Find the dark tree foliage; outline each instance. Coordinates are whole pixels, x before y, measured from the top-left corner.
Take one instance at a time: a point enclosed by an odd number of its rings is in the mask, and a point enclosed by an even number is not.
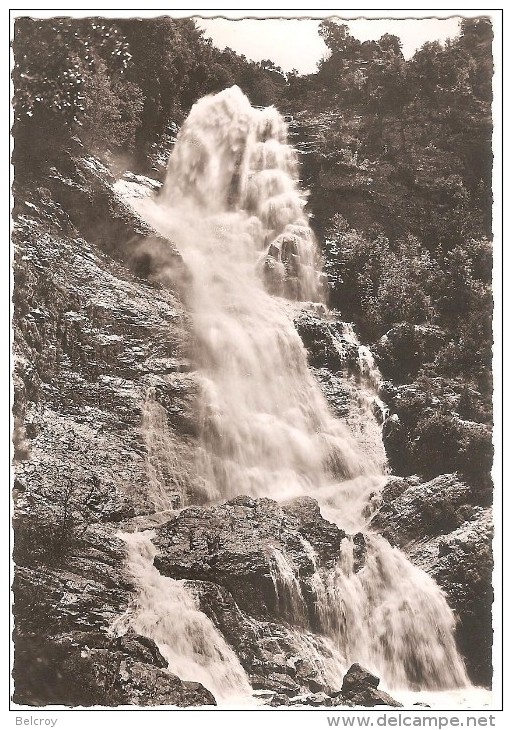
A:
[[[255,63],[229,49],[221,51],[213,46],[191,19],[158,18],[119,20],[56,18],[41,21],[23,17],[17,20],[13,45],[15,57],[14,81],[15,131],[20,155],[30,155],[34,146],[43,166],[51,162],[61,147],[57,141],[76,136],[90,153],[119,155],[130,153],[141,168],[146,163],[149,149],[158,142],[168,127],[181,124],[195,100],[237,83],[256,105],[271,105],[278,97],[287,80],[282,70],[270,61]]]
[[[311,193],[312,219],[323,240],[331,303],[356,324],[363,339],[372,343],[384,377],[390,381],[387,399],[399,419],[390,421],[385,430],[386,447],[392,468],[401,474],[419,473],[429,476],[452,470],[461,472],[487,496],[492,458],[492,246],[491,242],[492,178],[492,28],[488,18],[462,19],[459,36],[444,43],[425,43],[410,60],[404,59],[399,39],[388,35],[376,41],[362,42],[352,37],[347,26],[331,20],[322,23],[319,31],[330,51],[314,76],[290,78],[290,107],[301,121],[299,128],[306,149],[315,148],[318,154],[305,156],[304,174]]]

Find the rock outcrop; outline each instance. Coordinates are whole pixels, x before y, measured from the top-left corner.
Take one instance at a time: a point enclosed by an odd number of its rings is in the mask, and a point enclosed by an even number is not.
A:
[[[381,504],[379,510],[372,520],[372,526],[392,544],[403,549],[414,542],[443,534],[448,534],[476,514],[477,508],[472,505],[472,489],[458,478],[455,474],[446,474],[424,483],[417,476],[406,479],[395,477],[389,480],[381,494]]]
[[[371,673],[360,665],[356,663],[350,667],[343,680],[341,691],[341,697],[350,704],[357,706],[364,706],[371,707],[381,705],[396,707],[402,707],[401,703],[395,700],[388,694],[378,689],[380,679]]]
[[[313,613],[314,605],[300,605],[300,593],[308,597],[308,580],[318,567],[333,567],[338,557],[343,531],[321,517],[318,505],[313,499],[305,498],[280,507],[274,500],[238,497],[221,505],[210,507],[191,507],[184,510],[158,529],[155,544],[160,552],[154,563],[161,573],[173,578],[212,581],[229,590],[239,607],[254,616],[266,619],[286,616],[287,611],[294,611],[294,621],[300,620],[300,611]],[[289,606],[279,604],[275,583],[283,578],[279,573],[282,560],[290,571],[290,591],[296,590],[289,597]]]
[[[471,517],[451,533],[439,536],[428,542],[417,544],[408,551],[410,559],[431,575],[445,592],[448,602],[458,617],[457,638],[460,651],[465,657],[470,678],[477,685],[490,686],[492,676],[492,649],[493,639],[492,618],[493,596],[492,580],[493,562],[492,552],[493,520],[491,509],[476,507]]]

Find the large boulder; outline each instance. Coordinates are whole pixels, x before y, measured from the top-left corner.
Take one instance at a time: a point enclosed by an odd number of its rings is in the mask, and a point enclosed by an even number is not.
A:
[[[357,663],[353,663],[347,672],[343,680],[341,691],[341,696],[346,702],[356,706],[362,706],[371,707],[381,705],[395,707],[402,707],[402,705],[388,694],[378,689],[380,679]]]
[[[349,694],[361,691],[368,687],[377,688],[380,682],[380,678],[373,674],[357,663],[354,663],[349,669],[343,679],[342,688],[342,692],[348,695]]]
[[[301,619],[300,613],[313,612],[313,606],[307,606],[303,601],[309,592],[307,579],[313,575],[318,567],[333,567],[338,558],[343,531],[323,518],[316,502],[311,499],[301,500],[284,507],[267,498],[238,497],[221,505],[210,507],[193,507],[185,509],[158,529],[154,542],[159,551],[154,563],[162,574],[175,578],[210,581],[225,587],[230,591],[239,606],[254,616],[266,619],[286,615],[287,607],[292,612],[294,622]],[[281,581],[283,564],[288,572],[289,607],[280,605],[275,583]]]

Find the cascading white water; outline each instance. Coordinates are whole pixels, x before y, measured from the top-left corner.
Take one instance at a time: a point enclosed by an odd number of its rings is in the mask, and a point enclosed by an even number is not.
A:
[[[197,338],[195,358],[203,389],[201,464],[197,465],[204,478],[206,502],[241,494],[287,498],[310,493],[339,479],[379,476],[382,454],[362,450],[347,426],[333,417],[307,365],[307,354],[282,301],[268,294],[262,281],[269,250],[274,252],[294,293],[311,298],[321,297],[321,284],[315,242],[303,210],[305,201],[297,186],[295,155],[286,142],[286,125],[275,109],[255,110],[236,86],[218,95],[201,100],[193,108],[181,132],[170,162],[167,179],[158,202],[140,199],[138,209],[176,243],[193,278],[187,295]]]
[[[176,452],[167,422],[167,415],[165,410],[157,401],[155,397],[154,388],[149,388],[142,409],[142,424],[141,431],[146,448],[145,468],[147,479],[147,487],[148,497],[153,507],[156,512],[164,512],[183,505],[186,497],[184,484],[180,480],[179,457]]]
[[[391,548],[381,536],[366,534],[365,539],[367,552],[363,568],[354,570],[354,546],[350,539],[343,540],[340,560],[334,572],[326,573],[316,585],[317,607],[320,625],[325,633],[335,639],[347,666],[357,661],[384,678],[388,688],[442,689],[463,686],[467,683],[464,667],[458,655],[454,639],[455,621],[440,590],[428,575],[411,564],[399,550]]]
[[[269,565],[272,579],[276,593],[277,605],[277,611],[283,616],[296,625],[301,626],[308,625],[307,608],[301,589],[300,584],[289,562],[283,553],[279,550],[275,548],[269,548]]]
[[[154,640],[169,665],[169,670],[184,680],[199,682],[212,692],[216,698],[224,702],[236,699],[237,703],[251,696],[252,691],[245,672],[235,654],[207,616],[199,610],[192,595],[181,582],[162,576],[152,563],[157,550],[152,543],[152,533],[146,532],[121,535],[128,545],[128,567],[139,589],[137,600],[114,628],[120,635],[130,627],[140,634]]]
[[[322,282],[316,245],[304,211],[305,196],[299,191],[296,154],[286,143],[286,123],[275,109],[255,110],[237,86],[196,103],[180,133],[169,164],[166,182],[158,200],[140,199],[134,203],[141,214],[176,243],[192,277],[187,296],[196,338],[194,357],[202,388],[201,439],[197,468],[204,486],[198,500],[214,503],[240,494],[271,497],[281,501],[306,494],[317,498],[324,516],[348,531],[365,530],[369,502],[383,484],[382,443],[358,438],[357,423],[335,420],[307,364],[307,355],[283,300],[276,294],[295,299],[321,300]],[[365,566],[356,572],[343,551],[335,574],[316,577],[317,609],[322,630],[335,640],[345,663],[359,661],[375,669],[389,686],[446,688],[466,684],[466,674],[453,639],[454,619],[438,586],[380,537],[368,534]],[[276,589],[287,612],[302,605],[296,577],[285,568],[286,555],[272,556]],[[377,374],[368,352],[360,348],[360,362],[367,388]],[[354,411],[358,418],[370,418],[368,406]],[[352,329],[345,334],[355,339]]]

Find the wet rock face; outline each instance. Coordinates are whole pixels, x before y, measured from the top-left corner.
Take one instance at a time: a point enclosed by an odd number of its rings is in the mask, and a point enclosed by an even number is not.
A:
[[[90,161],[81,161],[66,177],[54,170],[46,193],[21,205],[16,236],[15,300],[16,538],[15,548],[16,702],[37,706],[48,704],[116,706],[122,704],[196,706],[216,703],[206,688],[173,676],[154,642],[132,633],[112,640],[111,627],[127,609],[136,589],[124,571],[125,547],[115,535],[128,519],[133,524],[158,510],[182,505],[184,495],[194,495],[195,402],[196,386],[187,356],[188,319],[178,296],[155,280],[164,262],[181,267],[175,251],[130,212],[111,188],[112,182]],[[337,561],[344,532],[322,518],[316,501],[306,497],[281,506],[272,500],[239,497],[221,506],[187,508],[157,530],[157,568],[165,575],[186,580],[199,605],[233,647],[256,690],[275,692],[273,703],[324,706],[340,704],[391,704],[374,685],[361,681],[346,692],[307,657],[328,655],[329,645],[306,628],[314,625],[314,597],[309,580],[316,569],[331,570]],[[454,482],[433,484],[426,500],[416,481],[390,485],[375,524],[394,544],[407,543],[412,558],[434,575],[461,616],[460,643],[484,677],[490,643],[486,632],[477,647],[474,640],[489,614],[490,528],[483,515],[468,504],[465,485]],[[355,383],[361,376],[358,348],[318,315],[300,315],[298,325],[317,376],[337,416],[347,416],[350,395],[345,374],[350,373]],[[290,568],[304,602],[293,621],[303,627],[294,630],[289,619],[297,605],[279,605],[275,582],[279,554]],[[365,564],[366,544],[361,535],[353,537],[356,572]],[[431,535],[431,541],[416,545],[419,535]]]
[[[340,542],[345,536],[345,532],[322,517],[318,503],[312,497],[301,497],[281,506],[291,528],[297,531],[313,548],[317,557],[317,565],[330,568],[337,562]]]
[[[339,324],[336,320],[328,321],[322,317],[322,313],[303,310],[295,317],[294,324],[308,352],[308,362],[312,368],[325,368],[333,372],[347,371],[359,374],[358,361],[358,347],[345,338]]]
[[[315,692],[329,684],[322,674],[322,668],[307,660],[304,656],[307,651],[307,647],[315,649],[320,655],[329,650],[323,639],[308,632],[295,629],[285,624],[272,621],[257,620],[247,612],[241,610],[227,589],[217,584],[205,581],[193,581],[187,580],[186,586],[196,598],[199,608],[207,615],[234,650],[247,674],[254,690],[264,690],[291,696],[304,692]]]
[[[274,554],[276,550],[287,558],[299,582],[303,582],[316,571],[311,549],[316,553],[319,567],[332,567],[337,559],[344,532],[321,517],[317,503],[313,499],[298,500],[283,508],[272,500],[239,497],[222,505],[205,508],[188,508],[157,530],[155,544],[160,552],[154,563],[161,573],[170,577],[212,581],[222,585],[230,591],[240,607],[261,618],[279,615],[273,574]]]
[[[323,304],[304,303],[297,306],[294,318],[294,324],[307,352],[309,366],[333,414],[347,424],[368,456],[384,469],[387,463],[387,458],[382,441],[382,424],[387,415],[387,409],[379,396],[381,388],[381,377],[369,349],[359,344],[352,325],[343,321],[340,315],[334,311],[327,311]]]
[[[181,257],[175,245],[155,232],[125,201],[116,189],[115,179],[105,167],[95,159],[70,156],[68,162],[73,171],[70,177],[53,168],[47,182],[51,198],[65,211],[71,223],[87,241],[91,242],[110,256],[122,262],[136,274],[148,279],[157,274],[165,266],[174,270],[175,276],[171,287],[176,290],[178,284],[186,284],[188,277]]]
[[[216,704],[212,696],[202,685],[193,687],[168,672],[167,663],[153,641],[131,632],[116,638],[110,629],[127,609],[135,588],[124,572],[124,543],[114,536],[112,528],[108,525],[89,529],[80,540],[75,539],[69,553],[49,561],[39,552],[35,553],[30,568],[17,563],[14,585],[15,601],[15,660],[14,664],[15,702],[34,706],[53,705],[83,706],[98,705],[111,706],[131,704],[150,705],[164,704],[182,706]],[[45,537],[39,532],[39,541]]]
[[[459,650],[465,658],[470,679],[477,685],[489,686],[492,678],[492,628],[491,615],[493,599],[492,582],[493,559],[492,554],[493,523],[491,510],[474,505],[474,492],[454,475],[443,475],[423,484],[418,477],[402,478],[391,478],[381,494],[381,505],[371,522],[372,527],[385,536],[390,543],[403,549],[411,561],[430,574],[444,591],[450,606],[458,617],[456,636]]]

